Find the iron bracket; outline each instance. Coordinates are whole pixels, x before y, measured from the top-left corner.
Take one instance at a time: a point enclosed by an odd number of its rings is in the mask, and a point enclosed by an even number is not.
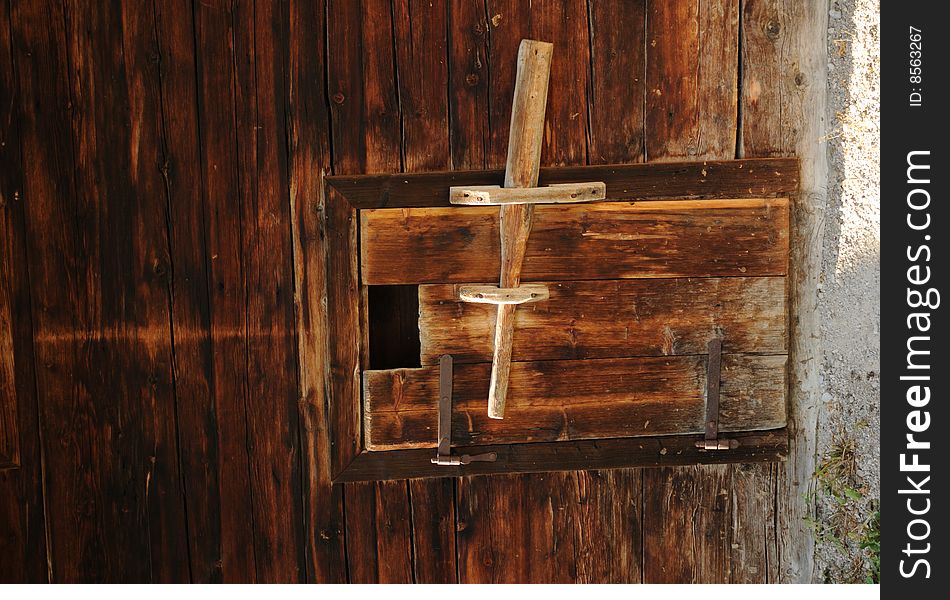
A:
[[[696,447],[704,451],[725,450],[733,449],[739,447],[739,441],[735,439],[718,439],[719,418],[721,363],[721,339],[717,337],[710,340],[708,344],[708,355],[706,393],[706,411],[704,439],[695,443]]]
[[[438,447],[436,457],[431,459],[431,463],[441,466],[459,466],[478,461],[494,462],[498,456],[495,452],[473,455],[452,455],[451,450],[451,429],[453,378],[453,360],[451,355],[445,354],[440,357],[439,368],[439,392],[438,415]]]

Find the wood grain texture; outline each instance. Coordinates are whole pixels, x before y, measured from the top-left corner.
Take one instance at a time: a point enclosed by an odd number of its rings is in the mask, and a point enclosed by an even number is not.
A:
[[[639,548],[640,535],[639,508],[641,491],[638,470],[613,470],[609,471],[576,471],[557,478],[558,487],[551,485],[553,474],[465,478],[459,498],[459,537],[466,546],[475,549],[460,566],[462,579],[490,583],[517,582],[598,582],[631,583],[640,581]],[[506,519],[485,519],[480,516],[486,509],[503,509]],[[499,546],[494,539],[525,539],[525,546]],[[601,537],[600,532],[610,531],[612,535]]]
[[[820,275],[828,167],[826,147],[826,50],[827,11],[814,4],[764,0],[749,0],[743,3],[742,16],[743,42],[740,155],[759,156],[798,156],[801,160],[801,191],[795,198],[792,224],[790,286],[790,461],[775,469],[776,559],[770,566],[775,575],[770,581],[789,582],[811,582],[819,576],[814,565],[814,532],[803,523],[814,514],[814,506],[801,498],[814,498],[815,435],[821,393],[820,370],[820,350],[813,342],[820,331],[816,301]]]
[[[297,382],[293,369],[285,376],[284,369],[295,363],[297,349],[294,341],[293,278],[286,133],[286,20],[282,8],[265,3],[234,6],[235,121],[241,214],[242,254],[246,295],[245,306],[247,375],[244,380],[248,396],[246,444],[248,449],[258,582],[296,582],[305,580],[304,552],[300,522],[302,517],[298,431]],[[258,36],[257,31],[270,31],[272,35]]]
[[[629,0],[622,2],[588,2],[590,39],[590,89],[588,104],[590,127],[588,161],[591,165],[617,163],[640,162],[644,159],[644,113],[646,88],[645,33],[647,0]]]
[[[226,408],[223,398],[218,395],[213,366],[217,347],[211,333],[211,293],[206,216],[211,210],[205,193],[200,130],[201,117],[197,101],[198,81],[196,66],[195,23],[190,3],[178,1],[155,4],[154,24],[156,51],[161,58],[154,78],[146,87],[145,92],[161,99],[161,172],[163,180],[171,266],[170,317],[174,340],[174,366],[182,483],[188,520],[187,539],[192,581],[206,583],[223,581],[226,566],[231,579],[237,579],[236,572],[251,568],[248,562],[224,563],[223,558],[227,542],[250,543],[250,539],[241,535],[243,529],[234,529],[240,521],[233,511],[243,497],[237,488],[226,488],[221,469],[220,454],[222,447],[218,432],[218,407]],[[229,506],[222,507],[225,493],[230,495]]]
[[[338,580],[345,578],[344,533],[352,556],[373,568],[368,580],[465,581],[654,581],[656,549],[698,532],[714,541],[686,540],[677,578],[743,582],[811,581],[811,533],[801,525],[813,456],[803,432],[813,428],[818,363],[803,342],[816,332],[813,303],[824,191],[823,117],[826,14],[822,6],[774,0],[742,2],[738,31],[730,20],[735,0],[674,5],[658,2],[409,2],[381,0],[318,2],[117,2],[106,7],[44,0],[0,3],[0,159],[0,226],[10,315],[21,468],[0,471],[0,582]],[[422,462],[426,479],[372,487],[371,505],[356,501],[361,488],[347,486],[348,524],[342,516],[343,486],[325,487],[334,469],[321,426],[334,407],[321,399],[353,375],[332,368],[321,313],[331,279],[358,282],[345,261],[331,261],[327,242],[356,232],[351,212],[332,214],[336,191],[366,208],[448,207],[447,185],[502,184],[515,49],[524,36],[550,40],[573,51],[556,57],[546,128],[540,184],[589,179],[583,165],[658,159],[682,162],[597,167],[611,200],[790,197],[799,189],[799,155],[803,195],[793,197],[791,344],[793,461],[773,469],[757,461],[782,459],[787,443],[784,431],[742,435],[745,445],[729,456],[697,452],[693,436],[497,446],[501,462],[472,464],[465,470],[430,465],[431,448],[355,456],[344,478],[405,478]],[[695,482],[620,467],[709,463],[725,460],[751,463],[728,468],[729,477],[693,468]],[[698,514],[703,529],[692,528],[692,502],[655,507],[653,490],[683,493],[701,506],[718,507],[716,483],[728,484],[724,514]],[[650,10],[688,16],[680,30],[687,56],[668,38],[650,46]],[[663,74],[663,95],[702,87],[708,94],[646,105],[648,63]],[[473,473],[530,472],[556,465],[566,472],[533,476],[471,477]],[[741,36],[741,75],[728,72],[734,56],[718,52]],[[513,520],[503,528],[482,519],[510,505]],[[397,173],[401,170],[489,169],[474,173]],[[319,176],[330,167],[337,172],[321,200]],[[440,510],[455,495],[460,503],[457,540],[454,510]],[[737,88],[736,118],[730,115],[730,88]],[[570,472],[589,464],[608,471]]]
[[[14,68],[17,51],[11,25],[11,8],[8,2],[0,5],[0,147],[0,164],[5,165],[0,171],[0,314],[0,343],[1,349],[0,401],[6,412],[4,427],[7,436],[3,450],[5,465],[0,470],[0,556],[0,583],[48,582],[49,574],[43,490],[43,462],[40,446],[40,426],[38,419],[31,306],[31,282],[27,252],[27,234],[24,216],[27,179],[22,157],[20,112],[21,100],[18,78]]]
[[[540,186],[589,180],[606,182],[606,201],[694,199],[766,198],[787,196],[798,190],[798,160],[790,158],[719,160],[646,164],[616,164],[585,166],[542,167],[539,176]],[[352,205],[360,209],[381,208],[418,208],[451,206],[447,189],[454,186],[502,185],[505,173],[502,169],[474,170],[432,172],[412,174],[334,175],[326,178],[327,184],[344,194]]]
[[[326,336],[329,329],[328,316],[323,301],[328,292],[327,254],[323,240],[327,239],[327,205],[322,178],[330,171],[331,165],[326,82],[324,78],[325,44],[311,41],[324,39],[326,28],[326,2],[293,2],[289,8],[289,43],[288,134],[290,183],[290,206],[294,247],[294,286],[295,290],[301,448],[307,581],[321,583],[343,583],[347,576],[344,538],[343,485],[332,485],[329,434],[329,369]]]
[[[600,203],[585,205],[537,206],[522,273],[524,281],[633,278],[785,275],[788,246],[788,205],[785,199],[757,199],[692,202]],[[361,276],[364,284],[451,283],[492,282],[501,260],[495,243],[499,228],[497,210],[486,206],[448,209],[361,210]]]
[[[601,182],[582,182],[578,183],[555,184],[551,186],[524,188],[505,188],[494,186],[450,187],[449,192],[450,203],[454,205],[486,205],[574,203],[605,200],[605,184]]]
[[[666,2],[650,0],[646,22],[647,65],[646,70],[645,146],[647,161],[659,161],[733,158],[735,154],[738,93],[738,68],[739,0]]]
[[[517,361],[604,358],[631,356],[705,353],[707,340],[717,335],[723,337],[726,352],[754,352],[779,354],[787,352],[787,308],[784,300],[785,280],[781,277],[753,278],[727,278],[575,281],[545,283],[550,297],[544,302],[520,306],[515,321],[517,335],[512,356]],[[458,302],[463,285],[444,284],[419,286],[419,323],[422,365],[435,365],[442,354],[451,354],[456,363],[487,361],[491,355],[492,306]]]
[[[480,401],[487,389],[488,364],[457,365],[454,376],[452,439],[457,445],[470,445],[702,433],[705,413],[705,356],[681,356],[579,361],[552,361],[512,364],[508,411],[504,420],[487,418]],[[436,446],[438,372],[436,367],[364,372],[366,449],[375,450]],[[781,428],[785,426],[785,356],[728,355],[724,358],[720,431],[746,431]]]
[[[155,128],[146,123],[133,140],[126,125],[140,116],[144,99],[140,88],[145,69],[140,46],[124,49],[123,31],[138,31],[141,14],[84,7],[17,6],[12,16],[21,100],[23,159],[26,169],[26,223],[37,362],[36,385],[41,398],[39,421],[45,428],[43,455],[44,468],[59,475],[46,479],[47,513],[62,516],[49,522],[50,578],[57,581],[160,581],[188,579],[188,562],[177,560],[184,552],[184,517],[178,480],[170,338],[167,317],[167,253],[158,172],[148,158],[155,145]],[[152,329],[152,336],[139,336],[139,331]]]
[[[727,465],[658,469],[646,472],[649,492],[644,494],[643,533],[644,570],[643,583],[728,583],[730,559],[729,538],[731,495],[731,467]]]

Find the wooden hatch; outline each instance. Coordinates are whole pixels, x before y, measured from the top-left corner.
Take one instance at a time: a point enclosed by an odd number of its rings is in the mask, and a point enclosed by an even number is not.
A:
[[[789,158],[542,169],[539,185],[577,181],[603,181],[607,199],[595,203],[536,207],[521,274],[522,284],[545,284],[550,294],[543,302],[521,305],[515,314],[507,410],[502,420],[488,418],[485,407],[491,361],[495,306],[461,301],[458,294],[464,286],[496,284],[500,265],[498,208],[449,205],[448,189],[453,186],[499,185],[504,173],[493,171],[327,177],[327,213],[329,290],[331,454],[337,481],[630,466],[780,460],[786,452],[786,397],[787,393],[789,202],[798,185],[798,162]],[[453,451],[495,454],[496,460],[453,466],[431,464],[438,441],[440,360],[444,354],[453,357],[451,431]],[[697,446],[707,428],[708,343],[721,339],[718,431],[739,445],[728,450],[708,451]],[[417,325],[408,335],[392,336],[394,320]],[[386,347],[386,365],[374,359],[372,348]]]

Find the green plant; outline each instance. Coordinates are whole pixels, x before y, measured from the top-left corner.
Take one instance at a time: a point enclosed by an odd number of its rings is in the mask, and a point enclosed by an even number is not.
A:
[[[866,554],[870,565],[870,569],[865,578],[865,583],[880,583],[880,510],[876,510],[865,524],[864,531],[859,546]]]

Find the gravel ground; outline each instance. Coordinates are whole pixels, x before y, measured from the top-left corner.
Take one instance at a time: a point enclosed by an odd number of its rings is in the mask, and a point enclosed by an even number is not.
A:
[[[819,582],[859,582],[874,579],[875,514],[878,510],[880,493],[879,340],[880,317],[879,288],[880,217],[879,124],[879,0],[830,0],[829,5],[828,57],[829,153],[830,167],[819,303],[821,314],[822,382],[823,394],[818,430],[816,521],[812,523],[817,535],[816,563]]]

